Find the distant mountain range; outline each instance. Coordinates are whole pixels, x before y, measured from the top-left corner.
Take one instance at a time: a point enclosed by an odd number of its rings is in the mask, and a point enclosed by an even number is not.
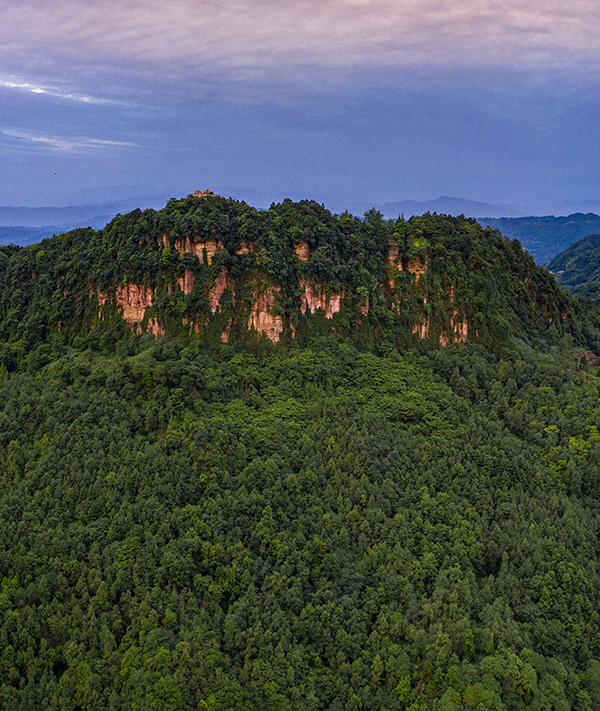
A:
[[[490,217],[516,217],[524,215],[513,207],[508,205],[495,205],[466,199],[444,196],[433,200],[425,201],[406,200],[398,202],[388,202],[378,208],[388,218],[404,214],[405,218],[415,215],[420,215],[426,212],[435,212],[439,214],[464,215],[468,217],[479,217],[483,215]]]
[[[564,217],[548,216],[544,217],[498,218],[479,218],[480,223],[498,230],[511,239],[518,239],[524,247],[534,258],[538,264],[544,265],[570,245],[588,235],[600,232],[600,216],[593,213],[577,213]]]
[[[0,207],[0,244],[15,244],[23,246],[38,242],[55,234],[60,234],[79,227],[91,227],[99,230],[119,213],[126,213],[139,207],[143,209],[151,208],[160,209],[172,195],[152,195],[143,197],[134,197],[102,204],[81,205],[62,207]]]

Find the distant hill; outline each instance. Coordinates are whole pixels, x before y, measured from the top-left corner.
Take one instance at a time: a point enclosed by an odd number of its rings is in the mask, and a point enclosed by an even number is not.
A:
[[[577,295],[588,299],[600,306],[600,234],[591,234],[573,244],[554,258],[547,266],[561,286]]]
[[[26,246],[40,242],[44,239],[75,229],[81,225],[69,223],[61,225],[47,225],[38,227],[23,225],[16,226],[6,225],[0,225],[0,245],[6,245],[13,244],[21,246]],[[99,229],[106,225],[112,217],[112,215],[102,215],[83,221],[83,224],[94,229]]]
[[[526,250],[532,255],[537,263],[543,265],[547,263],[554,257],[575,242],[590,234],[600,233],[600,216],[593,213],[577,213],[566,216],[557,217],[551,216],[538,217],[534,216],[513,218],[506,217],[498,218],[492,217],[478,218],[479,223],[499,230],[511,239],[518,239]]]
[[[0,244],[5,245],[12,244],[22,246],[27,246],[38,242],[66,230],[60,230],[53,226],[40,227],[20,226],[0,226]]]
[[[97,220],[101,217],[107,217],[102,226],[118,213],[125,213],[138,208],[144,209],[162,207],[170,196],[159,195],[161,196],[152,196],[130,197],[122,200],[83,205],[75,205],[63,207],[52,207],[0,206],[0,226],[25,226],[44,227],[50,225],[56,225],[60,226],[69,225],[76,227],[88,226],[89,220]]]
[[[507,216],[514,217],[521,215],[514,207],[507,205],[496,205],[455,197],[442,196],[433,200],[423,201],[408,200],[386,203],[379,208],[386,218],[395,218],[402,214],[407,218],[414,215],[421,215],[427,212],[447,213],[453,215],[464,215],[468,217],[477,217],[481,215],[488,215],[492,217],[503,217]]]

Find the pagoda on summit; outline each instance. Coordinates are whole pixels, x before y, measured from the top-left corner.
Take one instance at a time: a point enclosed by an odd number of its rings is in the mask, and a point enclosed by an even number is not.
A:
[[[213,193],[210,189],[206,189],[202,191],[200,190],[196,190],[193,194],[194,197],[203,198],[216,197],[220,197],[220,195]]]

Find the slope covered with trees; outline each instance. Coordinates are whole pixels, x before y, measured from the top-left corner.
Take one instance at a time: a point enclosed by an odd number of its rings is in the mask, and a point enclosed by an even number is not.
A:
[[[131,329],[175,336],[193,332],[209,343],[264,334],[274,340],[305,342],[314,335],[336,334],[367,347],[385,339],[403,348],[425,339],[431,344],[471,339],[497,346],[514,334],[533,340],[559,321],[573,337],[586,339],[591,348],[598,344],[597,315],[569,298],[517,243],[466,218],[429,214],[386,224],[375,210],[362,220],[347,214],[334,216],[316,203],[282,203],[262,212],[236,201],[217,198],[205,200],[193,198],[171,201],[162,211],[137,211],[115,218],[103,231],[75,230],[24,249],[2,248],[6,258],[0,262],[0,338],[30,346],[59,331],[63,342],[87,335],[95,342],[117,338],[127,332],[114,317],[122,311]]]
[[[0,363],[0,709],[412,709],[600,709],[599,525],[600,381],[592,362],[598,311],[569,297],[514,243],[465,220],[431,215],[395,224],[391,264],[389,230],[377,215],[335,218],[311,204],[283,204],[267,216],[250,213],[257,222],[289,217],[279,242],[275,230],[252,235],[253,251],[241,252],[236,234],[210,257],[174,249],[178,236],[147,238],[140,225],[164,218],[159,213],[126,215],[102,233],[75,232],[37,247],[4,251]],[[282,271],[293,266],[350,301],[330,318],[323,308],[302,314],[290,295],[290,330],[276,343],[243,325],[256,285],[233,257],[285,293]],[[126,324],[117,302],[99,304],[98,295],[122,288],[123,279],[155,289],[152,307],[168,334],[160,339]],[[233,322],[227,344],[210,322],[220,317],[195,289],[219,275],[225,259],[237,295],[246,284],[248,303],[221,296]],[[467,342],[441,348],[434,337],[440,304],[469,314]],[[427,337],[410,322],[410,308],[432,306]],[[187,269],[195,270],[195,285],[187,294],[177,285]],[[310,245],[310,259],[294,259],[293,240]],[[198,312],[208,319],[198,330],[183,327]],[[405,279],[401,299],[393,300],[391,280]],[[352,220],[351,240],[335,232],[344,220]],[[194,208],[224,214],[216,202]],[[262,248],[262,239],[272,239],[278,250]],[[187,237],[203,225],[198,216]],[[293,285],[303,277],[285,272]],[[250,208],[224,203],[235,212]]]
[[[568,216],[555,216],[508,218],[481,218],[480,223],[499,230],[508,237],[519,240],[535,259],[537,263],[542,265],[546,264],[558,254],[566,249],[573,243],[588,235],[600,232],[600,216],[593,213],[575,213]]]
[[[548,264],[548,268],[561,286],[576,295],[589,300],[596,304],[600,304],[600,235],[592,234],[577,242],[558,255]]]

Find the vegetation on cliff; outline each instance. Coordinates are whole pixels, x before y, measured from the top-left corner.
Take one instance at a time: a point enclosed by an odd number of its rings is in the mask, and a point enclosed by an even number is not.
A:
[[[469,338],[496,347],[515,334],[534,341],[554,323],[594,349],[598,346],[597,315],[569,298],[519,245],[469,219],[430,214],[388,224],[373,210],[362,220],[347,214],[334,216],[316,203],[287,201],[264,212],[225,198],[189,199],[170,201],[162,211],[137,211],[115,218],[103,231],[76,230],[23,249],[3,248],[0,266],[0,338],[28,348],[51,337],[66,343],[85,336],[91,344],[122,337],[128,330],[113,317],[122,311],[131,329],[176,336],[195,331],[208,344],[231,338],[242,341],[261,333],[273,340],[306,343],[312,336],[334,334],[365,346],[386,340],[403,349],[425,339],[432,345]]]
[[[114,710],[387,709],[594,709],[600,707],[599,379],[592,363],[598,310],[566,296],[517,244],[468,220],[431,215],[389,226],[377,215],[334,217],[313,203],[284,203],[263,214],[229,200],[170,202],[164,212],[135,213],[116,219],[106,230],[73,232],[28,249],[3,249],[0,306],[0,709]],[[257,302],[282,320],[280,340],[259,334]],[[459,323],[467,323],[466,342],[457,346],[448,335]],[[162,339],[145,332],[151,320],[167,332]],[[217,303],[214,289],[225,267],[227,276]]]

